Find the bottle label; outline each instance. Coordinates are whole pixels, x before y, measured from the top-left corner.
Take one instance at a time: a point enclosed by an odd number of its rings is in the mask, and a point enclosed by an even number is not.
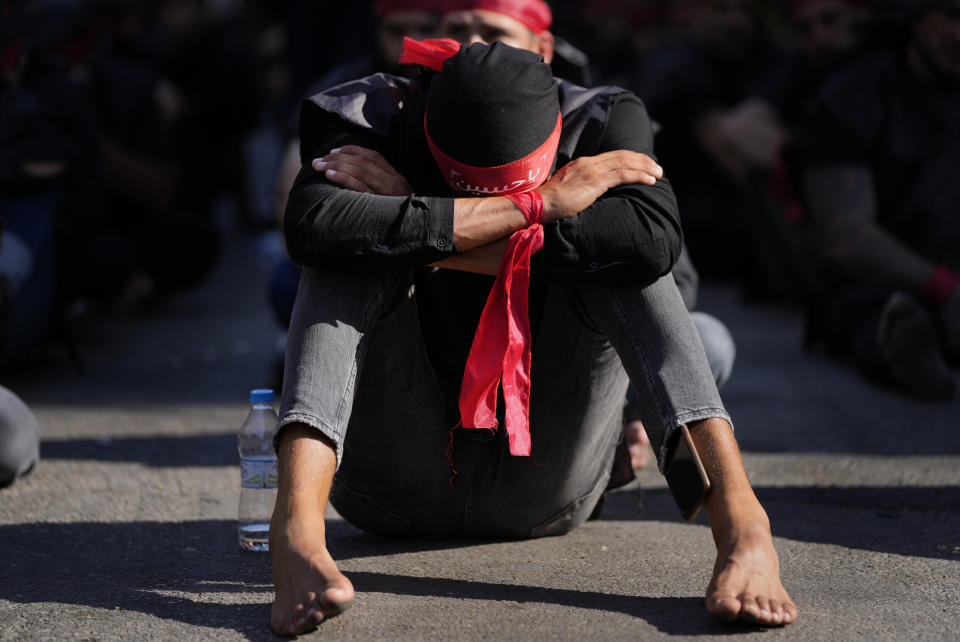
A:
[[[243,488],[263,489],[269,489],[276,488],[278,479],[277,470],[277,463],[275,459],[262,459],[246,458],[240,457],[241,479],[241,484]]]

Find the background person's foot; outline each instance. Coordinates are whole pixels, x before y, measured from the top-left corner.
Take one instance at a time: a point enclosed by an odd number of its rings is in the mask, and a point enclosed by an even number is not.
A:
[[[946,363],[938,341],[938,334],[932,318],[924,308],[906,293],[896,292],[891,296],[884,309],[877,335],[881,358],[889,376],[898,387],[914,396],[929,399],[948,399],[953,396],[956,385],[955,379]]]

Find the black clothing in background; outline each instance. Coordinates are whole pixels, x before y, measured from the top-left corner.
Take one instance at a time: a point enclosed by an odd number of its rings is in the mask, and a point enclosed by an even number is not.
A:
[[[752,206],[747,193],[710,156],[697,140],[696,127],[699,120],[710,111],[730,109],[746,98],[755,95],[783,57],[775,50],[765,45],[757,45],[736,62],[721,59],[702,48],[689,43],[681,43],[663,50],[651,59],[644,70],[637,93],[646,104],[652,118],[663,127],[657,137],[657,149],[661,163],[667,170],[677,194],[687,245],[694,260],[705,277],[738,278],[753,268],[745,229],[746,209]]]
[[[794,156],[804,169],[854,165],[868,168],[873,175],[878,224],[918,254],[935,263],[945,264],[954,272],[960,271],[960,89],[934,85],[917,79],[908,69],[906,61],[892,54],[876,54],[833,78],[825,87],[794,148]],[[870,342],[881,310],[896,287],[859,282],[840,275],[835,266],[824,264],[820,272],[821,288],[811,310],[809,335],[837,351],[848,352]]]
[[[878,223],[919,254],[934,262],[946,264],[954,271],[960,270],[960,103],[960,91],[920,81],[907,69],[905,61],[891,54],[879,54],[851,68],[828,83],[796,143],[796,157],[804,168],[812,168],[853,164],[870,168],[874,178]]]

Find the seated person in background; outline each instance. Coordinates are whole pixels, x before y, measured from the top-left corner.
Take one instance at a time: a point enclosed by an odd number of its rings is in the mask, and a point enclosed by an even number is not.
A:
[[[895,52],[877,54],[857,64],[827,84],[801,136],[795,151],[803,166],[802,179],[807,208],[821,238],[823,266],[821,288],[809,314],[809,339],[823,343],[830,351],[850,358],[869,374],[917,398],[944,399],[953,396],[957,380],[947,364],[960,358],[960,141],[960,0],[898,2],[902,10],[896,23],[904,29],[902,44]]]
[[[756,289],[768,287],[762,231],[756,224],[756,184],[766,184],[766,176],[773,166],[784,131],[774,109],[754,96],[784,57],[766,38],[760,13],[761,3],[756,0],[692,0],[681,5],[689,9],[685,19],[686,32],[681,40],[652,55],[643,65],[637,93],[662,128],[657,135],[657,154],[669,169],[683,217],[685,240],[691,256],[705,278],[735,280]]]
[[[448,0],[378,0],[373,7],[377,50],[371,54],[351,60],[333,68],[312,83],[304,98],[339,84],[381,72],[397,75],[409,75],[415,68],[398,64],[404,36],[423,40],[438,36],[444,7]],[[300,269],[285,254],[274,264],[268,285],[268,299],[276,321],[285,333],[288,327],[300,276]],[[277,175],[275,189],[277,217],[281,219],[291,187],[300,169],[298,125],[299,109],[298,104],[296,114],[292,114],[287,125],[285,149]],[[276,388],[282,386],[283,352],[283,336],[270,374]]]
[[[832,74],[860,57],[869,44],[870,11],[865,0],[792,0],[792,21],[798,36],[798,50],[785,59],[760,89],[759,96],[774,108],[783,124],[789,127],[802,118],[822,85]]]
[[[424,63],[440,73],[412,80],[374,76],[315,96],[303,108],[301,160],[318,162],[302,170],[292,190],[284,222],[290,256],[306,267],[291,324],[278,432],[280,483],[270,542],[276,593],[270,620],[276,633],[297,634],[350,606],[354,590],[325,547],[323,514],[328,496],[341,514],[360,528],[382,535],[416,537],[531,537],[565,533],[588,518],[606,486],[621,428],[623,397],[630,380],[640,392],[641,413],[662,468],[681,424],[687,424],[715,485],[705,500],[719,551],[705,605],[718,617],[781,625],[795,619],[797,610],[782,586],[767,518],[748,483],[729,422],[693,324],[668,273],[681,249],[679,221],[671,188],[652,159],[652,131],[641,102],[614,87],[585,90],[556,80],[539,56],[500,44],[425,43]],[[495,410],[501,379],[506,410]]]

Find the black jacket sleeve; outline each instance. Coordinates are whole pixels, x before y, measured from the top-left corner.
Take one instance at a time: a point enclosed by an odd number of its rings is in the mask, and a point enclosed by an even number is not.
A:
[[[359,193],[336,186],[305,164],[292,188],[283,224],[289,255],[299,265],[339,267],[350,269],[395,269],[436,262],[457,253],[452,241],[454,200],[448,196],[389,197]],[[660,180],[655,186],[626,185],[611,190],[589,208],[571,219],[546,225],[544,249],[534,257],[538,268],[552,273],[622,281],[648,283],[669,272],[679,253],[682,239],[676,205],[668,180]],[[309,115],[325,122],[314,130],[321,133],[301,141],[304,162],[348,143],[378,150],[416,188],[423,183],[412,176],[411,157],[421,166],[433,162],[417,144],[397,146],[397,141],[411,140],[405,129],[381,135],[353,126],[328,113]],[[613,102],[599,148],[577,152],[581,155],[626,148],[653,156],[650,122],[640,100],[628,95]]]
[[[422,265],[447,258],[457,253],[453,243],[453,198],[411,196],[407,197],[382,196],[356,192],[333,184],[309,165],[310,159],[325,155],[330,149],[351,144],[379,151],[400,172],[404,166],[397,157],[403,150],[390,150],[390,141],[376,134],[349,124],[330,114],[315,110],[303,117],[326,121],[314,128],[318,135],[301,139],[301,154],[304,164],[292,188],[284,216],[284,233],[289,255],[297,263],[305,266],[380,270]]]
[[[610,190],[588,208],[576,216],[547,225],[544,248],[536,258],[539,266],[571,276],[609,281],[647,284],[668,273],[679,256],[682,245],[682,234],[677,204],[671,185],[665,177],[652,186],[638,184],[624,185]],[[598,149],[577,149],[575,156],[591,155],[622,149],[640,152],[653,157],[653,135],[650,120],[642,103],[634,95],[624,94],[614,99]]]

